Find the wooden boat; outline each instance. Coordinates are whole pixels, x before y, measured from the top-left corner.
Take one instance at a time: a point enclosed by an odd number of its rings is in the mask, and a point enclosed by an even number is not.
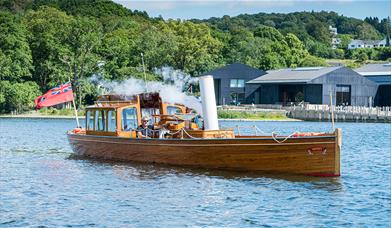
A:
[[[321,176],[340,176],[341,129],[337,129],[331,133],[297,133],[287,136],[266,135],[262,136],[248,135],[235,135],[233,129],[205,130],[199,115],[195,114],[191,110],[180,104],[169,104],[162,101],[158,94],[151,93],[132,96],[107,95],[100,97],[95,104],[86,108],[86,124],[85,129],[78,129],[68,132],[68,139],[76,155],[113,160],[146,162],[173,165],[255,172],[298,174]],[[160,129],[154,131],[150,137],[138,137],[137,128],[141,123],[141,118],[147,115],[151,116],[155,127]]]

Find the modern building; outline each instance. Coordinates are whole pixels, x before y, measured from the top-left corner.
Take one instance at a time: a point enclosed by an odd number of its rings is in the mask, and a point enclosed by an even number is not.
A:
[[[254,79],[246,83],[245,95],[250,103],[259,104],[279,104],[286,105],[292,102],[307,102],[313,104],[330,104],[330,92],[333,99],[333,104],[340,105],[344,105],[367,106],[371,104],[376,93],[377,87],[376,83],[362,76],[349,68],[339,66],[337,67],[317,67],[291,68],[268,71],[267,74]]]
[[[366,48],[373,48],[380,47],[384,47],[388,44],[387,43],[386,39],[382,39],[384,40],[352,40],[348,45],[348,49]]]
[[[217,105],[222,105],[237,104],[246,103],[246,99],[245,94],[246,94],[245,89],[246,82],[259,77],[262,75],[266,74],[266,72],[262,70],[257,69],[244,64],[238,63],[233,63],[217,69],[211,71],[202,75],[212,75],[214,79],[215,90],[216,100]]]
[[[381,64],[368,64],[364,66],[357,69],[356,70],[357,72],[366,78],[369,79],[374,82],[378,84],[378,88],[374,101],[374,105],[377,106],[391,106],[391,63],[385,63]]]

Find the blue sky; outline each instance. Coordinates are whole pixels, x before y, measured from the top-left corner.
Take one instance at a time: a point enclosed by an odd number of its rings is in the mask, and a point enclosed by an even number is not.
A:
[[[391,0],[377,0],[373,1],[355,0],[337,0],[327,1],[323,0],[319,1],[313,0],[286,0],[282,1],[262,0],[233,0],[229,1],[219,0],[210,1],[200,0],[172,0],[168,1],[164,0],[113,0],[116,2],[130,9],[135,10],[135,9],[145,11],[151,16],[155,17],[161,15],[166,19],[170,18],[177,19],[187,19],[194,18],[203,19],[213,17],[220,17],[224,15],[234,16],[245,13],[252,14],[261,12],[272,13],[286,13],[300,11],[319,11],[323,10],[330,11],[334,11],[345,16],[363,19],[368,16],[383,18],[391,15]]]

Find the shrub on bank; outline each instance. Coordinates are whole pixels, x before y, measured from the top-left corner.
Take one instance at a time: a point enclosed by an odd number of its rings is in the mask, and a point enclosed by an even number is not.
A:
[[[225,119],[285,119],[287,118],[285,114],[281,112],[264,112],[266,111],[258,112],[236,111],[224,110],[218,110],[218,118]]]
[[[74,110],[72,109],[67,109],[65,108],[61,109],[57,109],[52,107],[46,108],[46,107],[39,110],[39,113],[43,115],[61,116],[73,116],[74,114]],[[78,116],[84,116],[84,110],[78,110]]]

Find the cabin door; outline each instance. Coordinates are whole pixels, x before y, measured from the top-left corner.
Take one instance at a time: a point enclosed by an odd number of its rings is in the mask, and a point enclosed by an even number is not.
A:
[[[336,105],[339,106],[347,106],[351,105],[351,86],[349,85],[337,85],[336,88]]]
[[[221,85],[221,80],[219,79],[214,79],[214,83],[215,95],[216,105],[221,105],[220,96],[221,98],[221,92],[220,87],[221,89],[220,83]]]

